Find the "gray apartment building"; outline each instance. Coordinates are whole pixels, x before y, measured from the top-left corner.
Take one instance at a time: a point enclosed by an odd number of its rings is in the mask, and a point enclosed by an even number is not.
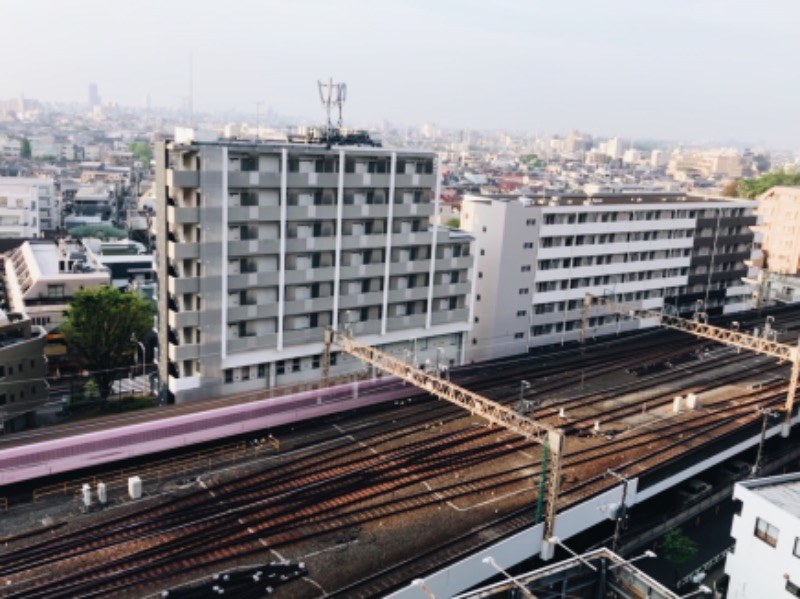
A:
[[[156,149],[157,179],[160,375],[169,402],[277,387],[321,379],[324,328],[348,326],[355,337],[421,366],[462,364],[471,320],[473,239],[468,233],[428,224],[430,217],[438,211],[439,184],[437,156],[432,152],[380,148],[363,135],[323,144],[311,136],[284,142],[237,141],[178,131],[175,140],[160,143]],[[332,355],[330,376],[363,373],[366,367],[347,355]]]
[[[478,249],[474,325],[468,345],[468,359],[476,361],[523,353],[534,347],[576,341],[580,337],[585,294],[608,295],[645,309],[663,309],[685,316],[702,311],[710,316],[750,309],[754,287],[741,279],[754,275],[746,262],[752,258],[754,234],[750,227],[756,224],[755,201],[661,192],[628,194],[568,195],[549,198],[532,198],[516,196],[467,196],[463,201],[461,227],[475,236]],[[622,319],[601,308],[592,308],[586,335],[596,337],[650,325],[646,322]]]
[[[36,426],[36,410],[45,404],[48,397],[48,388],[45,378],[47,374],[47,367],[44,355],[46,340],[46,331],[42,327],[34,325],[25,315],[11,312],[7,313],[0,311],[0,419],[3,433],[10,433]]]

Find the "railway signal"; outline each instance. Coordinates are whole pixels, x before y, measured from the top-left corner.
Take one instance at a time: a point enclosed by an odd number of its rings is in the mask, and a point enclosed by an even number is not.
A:
[[[800,377],[800,338],[797,346],[777,342],[775,334],[753,335],[740,332],[737,322],[734,330],[708,325],[706,312],[695,312],[694,319],[688,319],[666,313],[662,310],[645,309],[620,302],[606,296],[597,296],[587,293],[584,300],[580,340],[584,344],[588,325],[590,307],[594,304],[602,305],[619,315],[643,319],[654,319],[659,326],[684,331],[699,337],[712,340],[727,345],[761,354],[775,357],[792,365],[784,410],[785,419],[781,434],[784,438],[789,436],[794,403],[798,381]],[[768,319],[766,331],[772,331],[771,323]]]
[[[324,353],[329,355],[334,342],[343,351],[367,363],[414,385],[441,399],[448,401],[484,418],[490,422],[518,434],[543,446],[543,466],[540,483],[548,482],[543,494],[540,489],[537,508],[537,524],[541,513],[542,503],[545,496],[544,540],[554,537],[556,515],[561,475],[561,466],[565,437],[563,430],[529,418],[508,407],[472,392],[440,376],[440,372],[427,372],[355,339],[349,334],[328,328],[325,332]],[[552,556],[547,543],[543,543],[543,558],[548,559]]]

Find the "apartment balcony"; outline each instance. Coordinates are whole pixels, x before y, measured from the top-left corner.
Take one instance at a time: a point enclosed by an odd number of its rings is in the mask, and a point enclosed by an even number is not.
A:
[[[302,300],[286,301],[284,304],[284,315],[289,316],[317,312],[330,311],[333,307],[333,297],[329,296],[322,298],[313,298]]]
[[[278,271],[264,271],[264,272],[228,274],[228,290],[231,291],[251,288],[256,287],[277,286],[279,283],[279,275]]]
[[[342,212],[343,219],[384,218],[388,218],[389,208],[389,204],[355,204],[351,205],[343,205]]]
[[[355,266],[350,266],[342,267],[340,271],[340,278],[342,281],[356,279],[372,277],[382,277],[385,273],[385,264],[381,262],[372,264]]]
[[[419,260],[402,260],[392,263],[390,269],[390,275],[402,275],[409,274],[428,273],[430,270],[430,260],[424,259]]]
[[[324,339],[324,327],[316,327],[307,329],[284,331],[283,341],[285,346],[306,344],[311,343],[322,343]]]
[[[351,327],[353,334],[356,337],[369,334],[376,334],[381,332],[381,319],[374,319],[361,322],[352,323]]]
[[[278,254],[280,250],[280,241],[277,239],[259,239],[257,240],[233,240],[228,242],[228,253],[229,257],[258,255],[265,254]]]
[[[197,293],[199,292],[199,279],[195,277],[182,277],[178,278],[172,277],[168,277],[168,291],[172,294]]]
[[[170,259],[195,259],[199,258],[199,243],[186,243],[169,241],[168,243],[167,254]]]
[[[422,327],[425,325],[427,316],[426,314],[415,314],[413,315],[387,318],[387,330],[400,330],[404,329]]]
[[[440,311],[434,311],[432,314],[432,324],[435,325],[460,322],[467,323],[469,316],[469,310],[465,308],[461,309]]]
[[[338,188],[339,173],[318,173],[314,172],[308,173],[291,172],[287,174],[287,187],[292,188],[306,188],[313,187]]]
[[[233,322],[243,320],[270,318],[278,317],[279,307],[277,302],[264,303],[266,304],[249,305],[229,306],[227,313],[227,322]]]
[[[178,346],[171,343],[168,346],[168,355],[170,360],[174,362],[180,362],[184,360],[196,359],[199,358],[200,352],[200,346],[193,344],[186,344]]]
[[[367,235],[365,234],[359,235],[343,235],[341,245],[343,250],[356,250],[361,249],[384,248],[387,242],[387,238],[385,234],[380,234]]]
[[[393,247],[423,245],[430,246],[433,239],[433,233],[428,231],[412,232],[407,232],[393,233],[392,238],[392,243]]]
[[[435,263],[435,270],[438,272],[448,270],[458,270],[471,268],[473,264],[473,256],[463,256],[461,257],[437,259]]]
[[[343,292],[340,296],[339,305],[339,310],[355,309],[359,309],[363,307],[382,305],[383,299],[383,291],[376,291],[374,292],[352,294],[347,294]]]
[[[226,342],[227,353],[232,353],[248,351],[259,349],[275,349],[277,346],[278,333],[271,333],[262,335],[228,339]]]
[[[467,281],[462,283],[434,285],[434,297],[447,297],[460,295],[463,296],[469,295],[471,291],[471,284]]]
[[[302,238],[293,238],[287,239],[286,246],[287,253],[297,253],[309,251],[333,251],[335,248],[335,236],[317,237],[309,236]]]
[[[263,174],[256,171],[229,171],[227,176],[228,182],[228,189],[247,188],[260,186],[260,179]],[[280,187],[280,178],[278,175],[278,182],[276,187]]]
[[[418,188],[422,187],[429,188],[434,188],[436,181],[436,174],[402,174],[398,173],[395,177],[395,188]]]
[[[199,313],[192,311],[177,312],[169,310],[168,313],[168,322],[169,326],[176,330],[186,327],[197,326],[199,325]]]
[[[408,301],[423,300],[427,300],[429,287],[425,286],[411,288],[390,290],[388,294],[388,303],[394,303]]]
[[[328,281],[333,280],[335,269],[332,267],[320,267],[316,268],[311,267],[293,270],[286,270],[285,275],[285,283],[287,285],[318,281]]]
[[[393,216],[396,220],[398,218],[415,217],[428,217],[432,215],[434,211],[434,204],[425,202],[427,203],[411,204],[395,204],[393,210]]]
[[[312,219],[323,219],[331,221],[337,219],[337,209],[336,205],[311,205],[307,206],[287,206],[287,220],[292,221],[300,221]]]
[[[198,223],[200,218],[199,208],[195,207],[185,207],[167,206],[167,218],[168,222],[176,224],[191,224]]]
[[[391,179],[389,173],[345,173],[344,178],[344,188],[362,188],[366,187],[379,188],[389,188]]]
[[[200,186],[200,171],[172,170],[172,171],[172,185],[176,187],[185,188],[196,188]]]

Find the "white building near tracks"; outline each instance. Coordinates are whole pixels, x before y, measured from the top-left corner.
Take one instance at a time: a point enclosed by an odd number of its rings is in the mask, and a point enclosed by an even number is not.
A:
[[[422,367],[462,363],[471,319],[474,240],[468,233],[428,224],[431,216],[439,212],[439,160],[433,151],[382,149],[365,135],[336,130],[332,140],[308,135],[285,141],[239,141],[181,131],[179,139],[156,146],[158,240],[160,373],[167,401],[179,401],[321,380],[324,328],[348,325],[357,338]],[[359,360],[334,354],[330,369],[331,377],[365,369]]]
[[[734,518],[730,535],[736,539],[735,551],[728,555],[724,571],[730,576],[727,598],[732,599],[747,599],[757,597],[800,597],[800,473],[784,475],[737,483],[734,488],[734,499],[741,501],[741,510]]]
[[[756,201],[696,196],[668,192],[636,194],[569,195],[551,198],[531,198],[516,196],[466,196],[463,201],[461,227],[475,236],[479,250],[474,323],[467,349],[468,359],[476,361],[523,353],[533,347],[579,340],[585,294],[609,295],[647,309],[667,308],[689,316],[696,310],[713,315],[738,311],[751,308],[753,287],[741,279],[753,274],[744,261],[751,260]],[[590,338],[649,325],[593,309],[586,332]]]

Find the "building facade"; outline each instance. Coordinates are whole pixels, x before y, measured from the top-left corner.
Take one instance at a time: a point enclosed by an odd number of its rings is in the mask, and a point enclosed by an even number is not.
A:
[[[36,426],[36,410],[45,404],[48,398],[48,389],[45,379],[47,375],[47,367],[44,352],[46,341],[46,332],[42,327],[33,325],[30,319],[20,313],[7,313],[0,311],[0,380],[2,384],[0,391],[0,419],[3,433],[11,433]]]
[[[63,321],[63,315],[73,295],[81,289],[109,285],[111,281],[109,269],[99,262],[79,243],[62,241],[58,243],[48,240],[25,241],[21,246],[4,256],[4,278],[8,303],[13,311],[27,314],[35,325],[40,325],[51,331]]]
[[[763,234],[761,246],[765,256],[765,269],[771,272],[786,275],[800,275],[800,187],[782,187],[778,186],[771,189],[759,198],[758,214],[761,221],[756,230]]]
[[[438,210],[439,185],[437,157],[432,152],[391,150],[367,145],[327,145],[314,143],[207,141],[180,139],[157,146],[157,267],[160,288],[159,313],[160,372],[168,402],[269,388],[321,379],[324,328],[348,326],[359,339],[417,364],[461,364],[464,358],[464,343],[471,320],[473,237],[427,223]],[[355,358],[333,354],[329,373],[333,377],[366,370]]]
[[[575,196],[533,199],[516,196],[465,196],[462,206],[461,227],[475,236],[479,251],[474,322],[467,352],[469,359],[477,361],[522,353],[533,347],[575,341],[580,338],[585,294],[606,295],[650,309],[668,308],[686,316],[698,311],[716,315],[750,308],[753,288],[740,280],[750,273],[744,261],[751,258],[755,202],[664,193]],[[593,307],[586,334],[591,337],[617,333],[648,324],[618,318]]]
[[[737,483],[734,488],[734,499],[741,501],[741,509],[734,517],[730,534],[736,540],[735,551],[728,554],[724,569],[730,578],[727,597],[731,599],[748,599],[754,597],[800,597],[800,474],[796,473]]]
[[[0,237],[30,239],[39,237],[41,229],[52,228],[52,219],[58,215],[53,181],[49,179],[10,177],[0,177]],[[46,215],[46,222],[41,222],[42,214]]]

